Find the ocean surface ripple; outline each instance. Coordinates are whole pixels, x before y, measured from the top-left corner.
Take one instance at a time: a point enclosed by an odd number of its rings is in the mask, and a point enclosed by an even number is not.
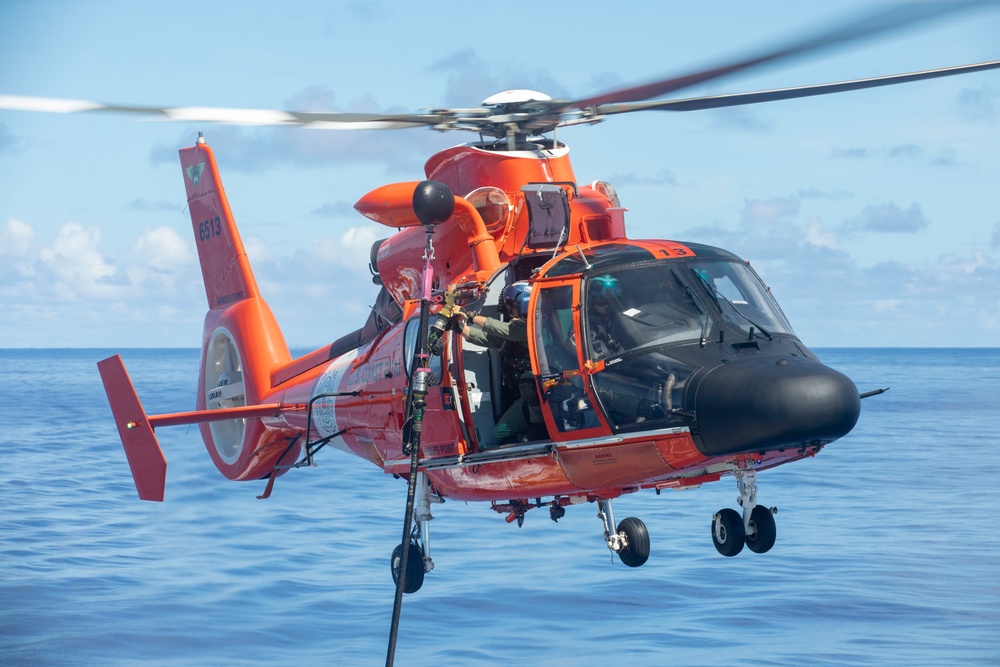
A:
[[[640,516],[651,529],[652,555],[643,568],[626,568],[606,550],[594,505],[573,506],[557,524],[542,510],[528,513],[523,528],[507,524],[485,504],[450,502],[435,507],[431,531],[435,568],[418,594],[405,597],[395,663],[402,665],[720,665],[999,665],[1000,652],[1000,535],[990,520],[1000,465],[992,444],[1000,429],[1000,349],[834,349],[817,351],[825,362],[852,377],[861,391],[891,385],[890,392],[864,401],[857,429],[812,459],[759,474],[760,502],[779,508],[777,546],[766,556],[745,552],[730,560],[717,554],[710,541],[710,516],[721,507],[735,507],[736,487],[731,478],[687,492],[641,492],[615,501],[616,517]],[[229,483],[214,469],[194,426],[157,431],[169,464],[165,503],[139,502],[94,364],[113,352],[102,350],[0,350],[0,443],[5,464],[0,480],[0,665],[383,665],[394,594],[388,559],[400,536],[406,485],[339,451],[321,451],[318,468],[297,470],[277,480],[272,498],[257,501],[265,482]],[[138,392],[150,414],[194,409],[198,350],[129,350],[122,353]]]

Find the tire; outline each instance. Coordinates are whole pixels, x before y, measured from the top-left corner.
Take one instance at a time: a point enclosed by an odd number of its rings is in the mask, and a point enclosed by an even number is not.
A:
[[[776,539],[776,528],[773,515],[769,508],[758,505],[752,510],[750,523],[753,536],[747,535],[745,539],[747,548],[756,553],[765,553],[773,547]]]
[[[620,522],[617,528],[617,533],[624,533],[627,544],[618,554],[619,558],[627,567],[639,567],[647,561],[650,551],[650,544],[648,531],[644,523],[639,518],[627,517]]]
[[[733,557],[741,552],[746,540],[743,520],[739,513],[732,509],[726,508],[719,511],[712,521],[711,526],[712,540],[718,552],[722,555],[728,557]],[[716,535],[716,516],[720,524],[720,534]]]
[[[409,542],[408,548],[406,573],[403,586],[403,592],[409,594],[416,592],[421,588],[424,578],[423,554],[419,546],[414,542]],[[399,574],[403,551],[402,543],[394,549],[391,559],[391,570],[394,583],[398,586]]]

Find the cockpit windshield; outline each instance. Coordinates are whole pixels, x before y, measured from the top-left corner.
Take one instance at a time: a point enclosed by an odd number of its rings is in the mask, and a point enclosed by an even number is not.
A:
[[[637,349],[707,338],[715,322],[738,328],[747,333],[767,337],[773,334],[792,334],[791,328],[777,304],[753,271],[744,262],[722,259],[695,259],[683,262],[644,262],[587,278],[585,327],[588,333],[588,358],[594,360],[605,359]]]
[[[687,384],[695,370],[683,348],[712,339],[731,339],[741,330],[750,341],[756,337],[770,338],[777,334],[792,334],[791,328],[765,286],[747,264],[736,259],[695,257],[681,260],[635,262],[605,271],[596,270],[584,279],[581,325],[586,344],[583,355],[592,362],[605,361],[590,378],[601,407],[616,432],[681,425],[692,417]]]
[[[726,321],[748,333],[754,331],[767,337],[774,333],[793,334],[791,327],[775,301],[761,281],[746,263],[731,261],[703,261],[692,261],[688,266],[696,281],[707,291]]]
[[[586,291],[587,301],[585,325],[589,334],[588,357],[593,360],[605,359],[637,348],[698,339],[702,338],[707,328],[707,315],[698,304],[690,286],[683,281],[675,263],[651,262],[632,266],[588,278]]]

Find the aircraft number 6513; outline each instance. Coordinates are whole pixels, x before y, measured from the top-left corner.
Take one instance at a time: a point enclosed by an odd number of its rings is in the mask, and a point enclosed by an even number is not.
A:
[[[199,223],[199,239],[203,242],[222,235],[221,217],[217,216],[213,218]]]

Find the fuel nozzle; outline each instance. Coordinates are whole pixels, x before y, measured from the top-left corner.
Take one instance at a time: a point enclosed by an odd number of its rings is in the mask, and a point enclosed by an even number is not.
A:
[[[453,326],[450,309],[446,315],[443,308],[438,314],[435,320],[430,326],[428,334],[428,346],[429,350],[432,355],[440,356],[443,350],[442,338],[447,330]]]
[[[429,328],[428,337],[428,344],[431,354],[440,356],[443,350],[442,338],[448,330],[460,331],[461,326],[454,314],[459,310],[458,302],[478,296],[478,286],[474,284],[450,285],[443,294],[443,304]]]

